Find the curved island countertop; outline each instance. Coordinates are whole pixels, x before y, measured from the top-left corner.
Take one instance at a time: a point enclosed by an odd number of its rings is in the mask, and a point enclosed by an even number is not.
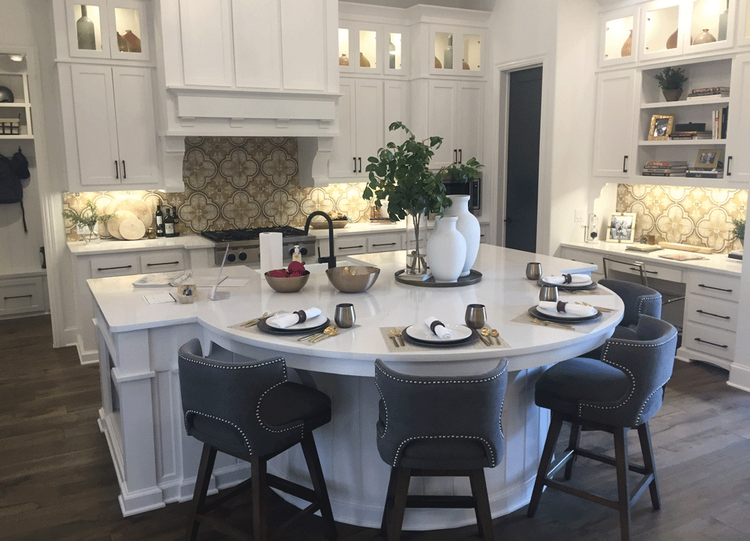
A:
[[[312,275],[302,291],[290,295],[274,292],[258,272],[245,268],[225,269],[228,274],[248,279],[243,287],[219,287],[231,294],[227,300],[208,301],[208,289],[200,287],[198,301],[192,304],[145,304],[143,294],[173,289],[132,288],[133,276],[88,280],[97,305],[97,324],[101,338],[103,408],[100,413],[100,426],[108,439],[121,487],[120,503],[124,514],[132,514],[190,499],[200,453],[199,443],[183,434],[176,355],[177,348],[192,337],[200,337],[205,350],[222,347],[226,352],[261,358],[282,354],[307,384],[314,384],[333,398],[333,421],[315,432],[336,520],[371,527],[378,527],[388,478],[388,468],[377,455],[375,436],[378,394],[372,382],[375,358],[382,358],[403,372],[452,374],[485,372],[503,357],[509,360],[510,377],[503,417],[507,454],[500,466],[486,471],[493,516],[504,515],[527,503],[549,420],[547,412],[533,406],[533,383],[546,365],[585,353],[605,341],[622,317],[622,300],[601,287],[591,295],[560,295],[563,300],[581,300],[613,310],[594,322],[571,329],[531,324],[522,317],[538,300],[538,286],[524,277],[527,261],[541,261],[545,274],[565,272],[591,272],[595,267],[552,257],[483,245],[474,267],[484,275],[479,283],[470,286],[442,288],[412,286],[396,282],[394,275],[406,259],[404,251],[356,256],[355,264],[371,264],[381,268],[381,275],[369,291],[347,295],[334,289],[325,276],[325,265],[309,265]],[[462,324],[466,304],[485,303],[489,326],[496,328],[510,347],[418,348],[393,348],[380,329],[418,324],[431,315],[449,323]],[[298,310],[316,306],[331,320],[336,303],[353,302],[357,316],[355,327],[314,345],[298,342],[293,337],[265,334],[255,328],[241,330],[233,326],[267,312]],[[435,529],[471,523],[475,518],[469,510],[410,510],[405,521],[405,529]],[[248,475],[247,464],[225,456],[216,469],[215,482],[219,488],[232,485]],[[301,453],[292,450],[271,462],[276,472],[306,483]],[[427,492],[436,488],[463,492],[464,486],[451,480],[427,478],[413,482]]]

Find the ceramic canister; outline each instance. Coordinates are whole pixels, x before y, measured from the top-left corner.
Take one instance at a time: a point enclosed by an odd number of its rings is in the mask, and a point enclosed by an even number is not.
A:
[[[468,276],[473,265],[477,257],[480,241],[480,225],[478,220],[468,209],[470,195],[450,195],[449,198],[452,202],[452,205],[446,209],[444,215],[447,217],[457,216],[456,228],[463,236],[466,243],[466,258],[462,269],[461,276]]]
[[[456,229],[457,217],[437,218],[434,230],[429,237],[426,248],[427,252],[427,259],[435,282],[456,282],[462,271],[466,257],[466,243],[462,234]]]

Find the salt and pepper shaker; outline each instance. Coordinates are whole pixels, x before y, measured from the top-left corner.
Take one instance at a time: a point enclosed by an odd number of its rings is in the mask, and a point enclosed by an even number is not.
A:
[[[527,279],[532,280],[540,280],[542,273],[542,267],[541,263],[537,262],[528,262],[526,269],[526,275]]]
[[[356,316],[353,304],[349,303],[341,303],[336,305],[334,313],[334,321],[339,328],[349,328],[353,326],[356,320]]]

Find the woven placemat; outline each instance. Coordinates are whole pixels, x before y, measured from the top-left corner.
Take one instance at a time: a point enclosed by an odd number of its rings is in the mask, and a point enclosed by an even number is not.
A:
[[[496,349],[503,349],[511,347],[502,337],[498,337],[500,341],[499,346],[493,338],[491,347],[487,345],[479,338],[475,342],[468,344],[458,344],[454,346],[438,346],[434,347],[426,346],[421,346],[405,341],[397,347],[389,334],[392,329],[403,331],[404,327],[381,327],[380,332],[386,345],[391,353],[428,350],[433,349],[475,349],[479,350]]]
[[[310,332],[297,334],[293,333],[286,334],[282,333],[273,333],[275,334],[266,333],[258,329],[257,325],[246,326],[244,321],[228,327],[231,329],[237,330],[251,334],[273,336],[285,341],[298,343],[302,345],[315,346],[318,344],[337,337],[350,331],[358,327],[356,324],[354,326],[345,329],[339,328],[337,334],[318,341],[314,343],[300,339],[314,333]],[[329,325],[333,325],[332,321]]]

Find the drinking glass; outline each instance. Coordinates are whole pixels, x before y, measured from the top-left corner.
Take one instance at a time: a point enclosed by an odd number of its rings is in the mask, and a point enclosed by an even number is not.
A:
[[[469,304],[466,309],[465,318],[465,322],[468,327],[474,329],[480,329],[485,325],[486,319],[486,309],[484,304]]]
[[[352,303],[341,303],[336,305],[334,313],[334,320],[337,326],[341,328],[349,328],[353,326],[357,317]]]
[[[542,272],[542,267],[541,263],[537,262],[528,262],[526,269],[526,275],[527,279],[532,280],[537,280],[541,278]]]
[[[551,285],[543,285],[540,290],[539,299],[541,301],[558,302],[558,291],[557,286]]]

